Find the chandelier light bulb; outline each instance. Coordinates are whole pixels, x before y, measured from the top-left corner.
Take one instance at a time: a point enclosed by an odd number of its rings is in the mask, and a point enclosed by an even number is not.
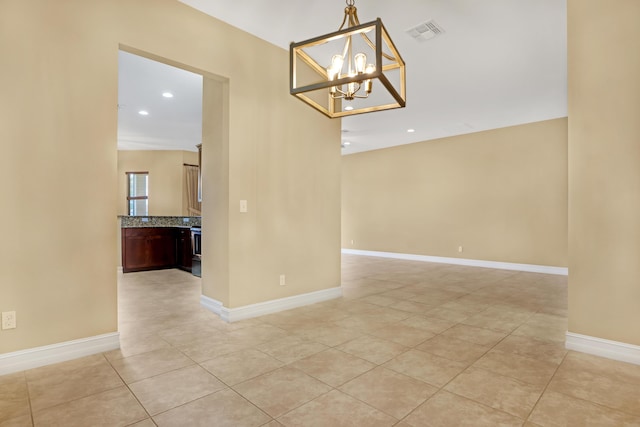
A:
[[[335,73],[335,74],[339,74],[342,68],[344,61],[344,57],[343,59],[342,55],[337,54],[332,57],[332,63],[331,67]]]
[[[331,81],[335,80],[337,73],[337,71],[331,66],[327,68],[327,76],[329,81]]]
[[[364,73],[365,69],[366,59],[366,55],[362,53],[357,53],[354,58],[356,71],[359,75],[360,74]]]

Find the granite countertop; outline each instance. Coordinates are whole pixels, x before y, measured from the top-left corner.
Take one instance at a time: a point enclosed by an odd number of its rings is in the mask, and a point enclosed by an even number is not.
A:
[[[201,226],[201,217],[177,216],[133,216],[119,215],[118,218],[120,219],[122,228],[145,227],[178,227],[189,228],[193,226]]]

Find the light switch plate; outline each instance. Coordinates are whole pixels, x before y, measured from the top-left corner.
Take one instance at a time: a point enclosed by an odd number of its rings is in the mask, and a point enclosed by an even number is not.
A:
[[[247,200],[240,200],[240,211],[241,213],[245,213],[248,211]]]

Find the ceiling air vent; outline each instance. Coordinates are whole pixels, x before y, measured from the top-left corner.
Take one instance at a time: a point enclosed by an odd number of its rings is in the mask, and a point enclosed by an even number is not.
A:
[[[444,29],[437,24],[434,20],[430,20],[419,24],[407,30],[405,32],[418,41],[421,42],[431,39],[444,33]]]

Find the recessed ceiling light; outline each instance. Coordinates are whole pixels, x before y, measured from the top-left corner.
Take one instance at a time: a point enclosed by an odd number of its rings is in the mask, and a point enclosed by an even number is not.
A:
[[[346,141],[342,144],[346,146],[348,146],[352,144],[348,141]]]
[[[414,129],[410,128],[412,129],[407,129],[408,134],[409,133],[411,133],[415,132],[415,129]]]
[[[174,95],[170,92],[163,92],[162,95],[163,97],[168,98],[173,98]]]
[[[353,110],[353,106],[349,105],[344,108],[346,111],[350,111]]]
[[[141,115],[145,116],[149,115],[149,112],[145,110],[140,110],[138,113]]]

